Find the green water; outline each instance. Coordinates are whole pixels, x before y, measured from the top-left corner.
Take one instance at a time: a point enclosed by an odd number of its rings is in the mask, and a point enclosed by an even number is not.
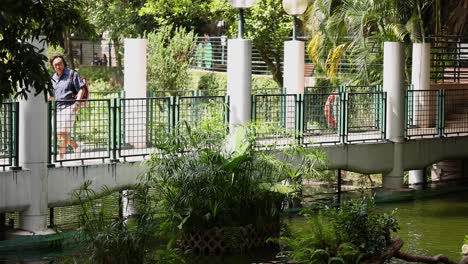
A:
[[[403,239],[405,244],[402,251],[423,255],[432,255],[443,254],[448,256],[454,260],[458,260],[462,257],[460,253],[464,236],[468,234],[468,192],[458,192],[428,199],[378,205],[383,211],[390,211],[397,208],[397,217],[401,228],[395,235]],[[269,261],[274,259],[275,252],[269,252],[253,253],[248,256],[239,256],[208,260],[194,261],[192,263],[221,263],[238,264]],[[303,218],[294,218],[286,221],[296,228],[300,228],[305,222]],[[36,259],[54,259],[53,253],[60,255],[60,252],[49,252],[51,251],[36,255]],[[15,263],[25,255],[23,251],[13,258],[15,261],[5,263]],[[35,258],[31,256],[25,259],[31,260]],[[0,252],[0,264],[2,258]],[[403,263],[396,261],[392,263]]]
[[[468,192],[461,192],[453,194],[445,195],[424,200],[418,200],[409,202],[389,204],[378,206],[386,210],[391,210],[397,207],[397,217],[401,228],[396,235],[403,239],[404,243],[402,250],[416,254],[434,255],[441,254],[446,255],[455,261],[461,259],[461,247],[463,243],[464,236],[468,234]]]

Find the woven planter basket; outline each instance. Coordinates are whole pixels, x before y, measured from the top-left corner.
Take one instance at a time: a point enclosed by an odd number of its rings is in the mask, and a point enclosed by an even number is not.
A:
[[[273,237],[277,238],[279,235],[280,226],[278,222],[273,224],[265,224],[261,226],[248,225],[239,227],[216,227],[205,230],[193,230],[182,235],[180,242],[183,249],[191,251],[198,255],[222,255],[235,252],[246,252],[250,250],[264,247],[268,245],[266,239]]]

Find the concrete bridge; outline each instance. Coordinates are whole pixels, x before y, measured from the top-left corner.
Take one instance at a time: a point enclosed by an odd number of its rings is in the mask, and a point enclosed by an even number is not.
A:
[[[71,202],[71,194],[86,181],[92,180],[92,188],[98,192],[103,186],[116,190],[125,190],[138,181],[137,177],[146,171],[142,162],[154,149],[153,141],[160,131],[167,131],[184,121],[195,126],[198,121],[208,117],[228,121],[232,129],[251,120],[259,122],[269,129],[259,131],[259,144],[287,145],[293,142],[323,149],[328,155],[328,169],[342,169],[363,173],[383,173],[383,188],[397,190],[403,187],[403,172],[409,170],[417,170],[410,178],[410,183],[418,183],[423,181],[422,169],[441,160],[468,158],[468,123],[466,118],[468,90],[461,89],[429,90],[420,89],[404,90],[401,48],[386,50],[384,65],[384,78],[383,91],[379,86],[357,91],[345,86],[335,93],[323,94],[307,94],[297,93],[250,96],[250,88],[239,92],[227,90],[230,96],[146,98],[146,55],[143,40],[130,40],[126,43],[125,56],[126,98],[89,99],[85,108],[81,109],[72,133],[80,142],[81,150],[69,150],[63,155],[57,152],[59,141],[56,130],[60,119],[53,103],[47,103],[41,96],[17,103],[4,103],[4,109],[12,109],[3,113],[3,119],[11,120],[10,132],[1,132],[10,137],[3,167],[13,169],[0,172],[0,213],[11,212],[20,212],[20,225],[22,229],[34,232],[39,232],[46,229],[48,208],[66,205]]]

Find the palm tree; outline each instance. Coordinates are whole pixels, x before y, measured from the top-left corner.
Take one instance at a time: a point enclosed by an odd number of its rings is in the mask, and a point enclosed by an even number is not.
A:
[[[424,15],[432,4],[433,0],[410,0],[406,1],[388,0],[315,0],[306,14],[305,31],[312,37],[309,43],[308,50],[310,57],[332,82],[367,85],[381,83],[382,79],[383,41],[400,41],[409,40],[407,35],[414,41],[425,41]],[[343,65],[349,65],[347,68],[349,75],[340,74]]]

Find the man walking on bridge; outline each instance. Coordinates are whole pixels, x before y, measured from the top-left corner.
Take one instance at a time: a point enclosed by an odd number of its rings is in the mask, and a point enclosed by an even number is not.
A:
[[[61,55],[55,55],[50,58],[50,64],[55,72],[52,77],[52,81],[56,103],[56,114],[57,118],[56,125],[57,136],[59,143],[60,160],[64,158],[68,144],[74,149],[75,158],[79,158],[81,154],[80,146],[72,139],[70,133],[74,125],[75,119],[80,106],[80,104],[74,100],[80,100],[83,96],[83,89],[80,89],[85,85],[81,80],[77,72],[68,68],[63,56]]]

